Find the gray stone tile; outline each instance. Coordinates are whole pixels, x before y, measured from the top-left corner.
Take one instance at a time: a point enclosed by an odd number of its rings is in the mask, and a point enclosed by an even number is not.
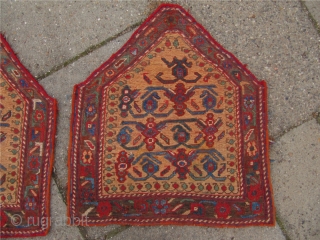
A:
[[[55,240],[63,239],[78,240],[83,239],[77,227],[73,227],[69,226],[66,225],[66,206],[62,199],[57,186],[54,181],[52,181],[51,196],[50,203],[51,201],[51,219],[52,225],[50,230],[49,233],[46,238],[49,239]],[[39,240],[44,238],[39,238]]]
[[[304,1],[308,9],[312,15],[315,20],[316,20],[319,25],[320,23],[320,1],[318,0],[306,0]]]
[[[284,135],[278,140],[274,144],[271,149],[271,153],[270,157],[276,161],[272,165],[272,175],[276,209],[291,239],[299,239],[318,240],[320,235],[320,230],[319,226],[320,218],[320,164],[320,126],[315,120],[311,120]]]
[[[268,87],[269,119],[269,128],[271,136],[277,137],[292,126],[298,125],[310,117],[311,113],[320,108],[320,38],[298,0],[290,1],[199,1],[176,1],[191,12],[194,18],[204,26],[216,40],[237,57],[242,63],[247,64],[248,69],[259,79],[266,80]]]
[[[202,227],[182,226],[184,227],[176,226],[159,226],[157,227],[132,227],[121,233],[111,239],[118,240],[124,239],[137,240],[147,239],[160,240],[169,240],[173,239],[178,240],[191,240],[195,239],[200,240],[219,240],[230,239],[245,240],[249,239],[278,240],[286,240],[278,226],[274,227],[260,227],[238,228],[212,228]]]
[[[108,226],[87,227],[86,229],[87,231],[87,235],[89,239],[96,240],[104,240],[106,235],[111,231],[117,228],[119,226],[117,225],[110,225]]]
[[[62,63],[80,53],[90,46],[98,43],[119,32],[146,17],[144,12],[146,0],[126,1],[113,1],[109,0],[107,1],[1,1],[1,32],[4,32],[9,42],[13,48],[18,54],[23,64],[30,70],[33,75],[38,76],[48,71],[54,66]]]

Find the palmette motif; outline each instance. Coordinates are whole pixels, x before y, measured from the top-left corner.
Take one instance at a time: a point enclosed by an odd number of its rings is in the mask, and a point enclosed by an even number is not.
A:
[[[274,209],[270,181],[267,148],[266,87],[264,82],[258,80],[231,54],[226,51],[187,13],[179,5],[164,4],[157,9],[133,35],[126,45],[98,69],[84,82],[76,86],[74,92],[69,163],[69,185],[68,214],[71,218],[70,224],[104,225],[109,224],[134,224],[143,225],[166,224],[180,224],[214,226],[220,227],[227,226],[274,225]]]

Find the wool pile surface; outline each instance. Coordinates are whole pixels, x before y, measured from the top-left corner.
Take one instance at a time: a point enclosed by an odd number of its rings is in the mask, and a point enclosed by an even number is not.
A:
[[[88,79],[74,88],[69,151],[69,172],[68,207],[69,225],[102,225],[113,224],[146,225],[196,225],[216,227],[235,227],[259,225],[274,225],[275,217],[269,169],[266,93],[267,88],[265,82],[257,80],[253,74],[230,53],[214,40],[210,35],[191,15],[178,5],[163,4],[139,27],[125,45],[107,61],[90,75]]]

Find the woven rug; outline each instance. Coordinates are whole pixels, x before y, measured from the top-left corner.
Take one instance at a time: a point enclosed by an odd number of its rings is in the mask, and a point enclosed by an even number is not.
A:
[[[49,212],[50,180],[53,158],[53,148],[55,133],[56,107],[56,103],[55,99],[51,98],[20,62],[2,35],[0,35],[1,49],[0,47],[1,59],[0,88],[0,150],[1,154],[0,167],[0,197],[1,215],[0,219],[1,237],[26,237],[46,235],[49,229]]]
[[[262,81],[258,81],[248,69],[214,40],[204,28],[195,21],[184,9],[177,5],[165,4],[159,7],[138,29],[124,46],[106,62],[90,75],[88,79],[74,88],[69,159],[69,174],[68,213],[70,225],[96,225],[119,224],[142,225],[196,225],[222,227],[235,227],[257,225],[274,225],[274,210],[269,171],[266,93],[266,84]]]

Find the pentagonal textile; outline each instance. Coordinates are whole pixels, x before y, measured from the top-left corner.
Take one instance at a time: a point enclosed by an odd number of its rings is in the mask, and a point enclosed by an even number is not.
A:
[[[225,50],[183,9],[179,5],[164,4],[159,7],[139,28],[122,48],[98,69],[84,82],[75,86],[74,91],[69,161],[70,175],[68,201],[68,213],[71,219],[70,224],[95,225],[118,224],[153,225],[175,224],[236,227],[254,225],[274,225],[274,211],[269,174],[266,105],[266,86],[263,81],[259,81],[231,54]]]

